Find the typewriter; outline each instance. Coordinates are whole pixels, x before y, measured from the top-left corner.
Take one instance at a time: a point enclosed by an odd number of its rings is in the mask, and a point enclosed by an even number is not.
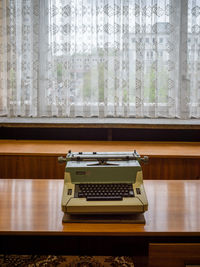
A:
[[[142,169],[140,163],[148,161],[148,157],[141,158],[136,151],[130,152],[77,152],[73,153],[69,151],[66,157],[59,157],[59,162],[66,162],[64,178],[64,184],[62,198],[62,211],[66,214],[123,214],[144,213],[148,207],[148,203],[143,183],[143,178]]]

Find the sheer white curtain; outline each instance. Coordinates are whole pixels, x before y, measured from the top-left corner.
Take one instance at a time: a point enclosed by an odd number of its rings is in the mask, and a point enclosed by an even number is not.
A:
[[[0,115],[11,117],[114,117],[158,118],[200,118],[200,0],[195,0],[99,0],[0,0]]]

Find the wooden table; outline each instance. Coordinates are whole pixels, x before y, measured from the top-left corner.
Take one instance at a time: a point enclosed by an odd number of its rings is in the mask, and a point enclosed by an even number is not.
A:
[[[200,243],[200,181],[183,181],[177,180],[173,181],[147,180],[144,181],[146,191],[149,204],[149,209],[145,214],[146,224],[105,224],[74,223],[62,224],[61,197],[63,184],[63,180],[47,180],[7,179],[0,179],[0,253],[46,253],[106,255],[148,255],[149,243]]]

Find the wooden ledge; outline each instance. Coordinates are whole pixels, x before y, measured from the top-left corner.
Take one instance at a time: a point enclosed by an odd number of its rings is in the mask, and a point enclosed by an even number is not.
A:
[[[42,128],[110,128],[114,128],[141,129],[200,129],[200,119],[190,119],[186,120],[182,119],[171,119],[161,118],[163,119],[158,118],[154,119],[146,118],[19,118],[12,118],[0,117],[0,127],[7,127],[11,128],[16,127],[25,128],[23,127]]]
[[[17,140],[0,140],[0,155],[24,155],[28,156],[35,155],[55,156],[64,155],[70,150],[75,152],[80,151],[103,151],[101,152],[110,151],[133,151],[135,148],[140,155],[146,155],[151,157],[168,158],[200,158],[200,142],[164,142],[130,141],[59,141]]]

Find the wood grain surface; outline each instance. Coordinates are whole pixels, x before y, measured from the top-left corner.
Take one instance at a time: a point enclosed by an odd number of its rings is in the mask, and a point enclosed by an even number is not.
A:
[[[0,155],[0,178],[37,179],[63,179],[64,175],[65,167],[65,163],[61,164],[58,163],[58,156],[40,156],[26,155]],[[192,158],[149,158],[148,164],[142,164],[143,174],[143,179],[158,180],[174,180],[178,179],[183,180],[193,180],[200,179],[200,159]]]
[[[133,151],[135,148],[139,154],[148,156],[153,157],[171,158],[175,157],[182,158],[200,158],[200,142],[152,142],[130,141],[47,141],[25,140],[0,140],[0,155],[55,155],[57,156],[62,155],[66,155],[69,149],[74,152],[81,151]]]
[[[103,235],[114,236],[176,236],[200,236],[200,181],[146,181],[144,182],[149,204],[149,208],[145,215],[146,223],[141,225],[137,224],[110,224],[72,223],[62,224],[61,198],[63,185],[63,180],[51,180],[47,179],[43,180],[5,179],[0,179],[0,234],[47,235],[83,235],[99,236]]]
[[[150,244],[149,247],[149,267],[181,267],[193,266],[196,267],[200,266],[200,245],[199,243],[195,244],[195,243],[190,244],[186,243],[181,244],[179,243],[166,244],[160,243],[162,244]]]
[[[77,151],[133,151],[135,148],[139,154],[149,156],[149,164],[142,164],[144,179],[158,179],[173,180],[177,179],[186,180],[200,179],[200,143],[170,142],[131,142],[121,141],[117,142],[99,141],[36,141],[4,140],[0,140],[0,178],[11,178],[34,179],[62,179],[64,175],[65,164],[58,164],[57,160],[58,156],[65,156],[68,150]]]

